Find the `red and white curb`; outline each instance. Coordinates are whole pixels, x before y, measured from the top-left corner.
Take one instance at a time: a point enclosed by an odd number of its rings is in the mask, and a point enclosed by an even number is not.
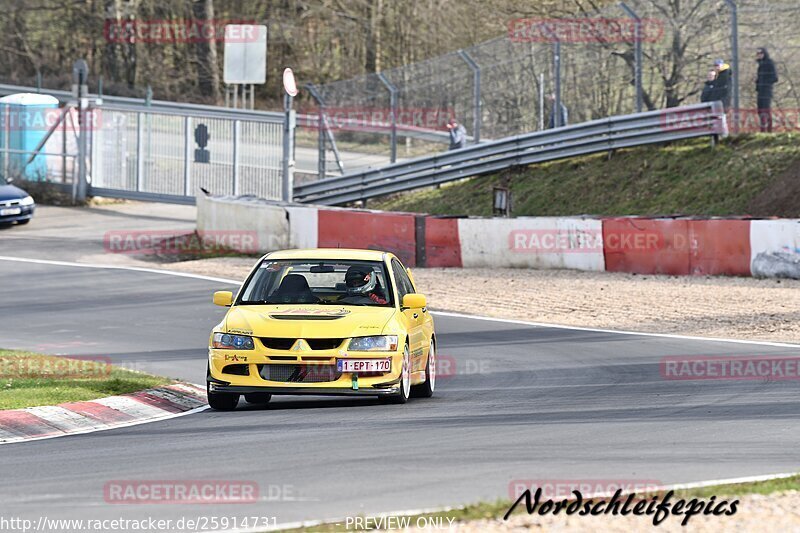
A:
[[[0,411],[0,444],[43,439],[75,434],[86,433],[129,426],[181,416],[206,409],[207,403],[205,389],[196,385],[181,383],[118,396],[113,396],[90,401],[83,401],[66,403],[55,406],[44,406],[13,410]]]

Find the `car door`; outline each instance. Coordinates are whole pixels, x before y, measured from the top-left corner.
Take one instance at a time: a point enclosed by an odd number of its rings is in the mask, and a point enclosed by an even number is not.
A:
[[[407,274],[406,270],[396,257],[392,262],[393,279],[397,288],[398,300],[409,337],[409,347],[411,359],[411,371],[414,372],[424,370],[428,342],[425,336],[425,330],[424,326],[427,310],[417,309],[402,309],[402,300],[405,295],[414,292],[414,287]]]

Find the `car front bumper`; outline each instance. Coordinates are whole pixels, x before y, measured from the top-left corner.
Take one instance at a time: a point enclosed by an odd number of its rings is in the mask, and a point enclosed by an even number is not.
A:
[[[30,206],[20,206],[21,210],[19,214],[14,215],[10,215],[0,216],[0,224],[7,224],[15,222],[30,220],[33,216],[35,209],[35,204]],[[18,207],[16,206],[10,206],[13,207]],[[3,209],[8,209],[4,207]]]
[[[254,393],[269,393],[279,395],[331,395],[368,396],[396,394],[399,389],[403,356],[402,352],[391,352],[377,356],[373,354],[357,355],[353,353],[347,356],[352,359],[377,359],[392,358],[391,371],[379,374],[361,374],[331,370],[336,364],[337,354],[331,353],[309,352],[291,356],[284,353],[278,356],[261,353],[232,352],[226,350],[210,349],[207,380],[212,392],[245,394]],[[290,367],[302,367],[302,374],[320,375],[325,376],[318,381],[301,379],[294,374],[288,378]],[[283,372],[262,372],[263,366],[282,367]],[[229,373],[230,364],[238,367],[242,374]],[[278,380],[269,379],[274,376],[281,376]]]
[[[274,395],[303,395],[326,396],[385,396],[397,394],[399,388],[399,384],[394,386],[362,388],[357,389],[337,387],[297,387],[263,386],[260,387],[227,385],[209,381],[211,392],[222,393],[247,394],[256,393],[268,393]]]

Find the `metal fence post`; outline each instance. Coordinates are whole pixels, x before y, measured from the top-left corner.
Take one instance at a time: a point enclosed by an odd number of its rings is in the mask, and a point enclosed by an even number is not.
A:
[[[474,143],[477,144],[480,142],[480,133],[482,120],[481,97],[481,71],[480,67],[468,53],[463,50],[459,50],[458,54],[467,64],[472,71],[473,75],[473,135]]]
[[[324,179],[326,176],[326,157],[325,134],[325,126],[324,101],[314,85],[310,84],[306,84],[305,86],[316,101],[318,105],[318,173],[319,179]]]
[[[193,145],[191,138],[191,128],[192,124],[191,117],[185,115],[184,120],[184,172],[183,176],[184,182],[184,193],[186,196],[190,196],[191,190],[190,179],[191,181],[191,150]]]
[[[391,120],[391,135],[390,139],[391,147],[391,151],[390,162],[395,164],[397,157],[397,89],[386,77],[383,73],[378,73],[379,78],[390,94]]]
[[[240,120],[233,120],[232,125],[232,193],[234,196],[239,194],[239,144]]]
[[[136,185],[135,189],[137,192],[141,190],[144,169],[143,166],[143,138],[142,117],[143,113],[137,111],[136,147],[136,159],[137,163],[136,172]]]
[[[285,115],[283,127],[283,150],[282,173],[282,198],[284,202],[293,202],[293,180],[294,168],[293,153],[294,151],[293,144],[295,129],[295,113],[292,109],[292,105],[293,97],[288,94],[284,94],[284,103]]]
[[[732,115],[732,128],[734,133],[738,132],[738,118],[740,106],[739,75],[739,55],[738,32],[738,6],[734,0],[725,0],[731,11],[731,32],[732,64],[733,104],[734,111]]]
[[[78,112],[79,133],[78,142],[78,180],[74,199],[79,202],[85,201],[88,191],[88,171],[87,166],[88,132],[91,127],[87,124],[88,94],[88,66],[85,60],[79,59],[73,64],[73,95],[77,98]]]
[[[636,112],[639,113],[643,111],[643,95],[642,52],[642,22],[640,17],[624,2],[620,2],[620,6],[630,17],[634,19],[635,24],[634,37],[635,86],[636,94]]]
[[[554,126],[557,128],[563,126],[562,122],[561,101],[561,42],[556,38],[554,43],[553,52],[554,71],[555,83],[555,99],[553,112],[554,114]]]

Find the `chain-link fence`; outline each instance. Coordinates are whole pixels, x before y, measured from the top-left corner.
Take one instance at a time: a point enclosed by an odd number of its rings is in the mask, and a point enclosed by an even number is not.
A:
[[[298,145],[318,150],[321,170],[330,175],[447,149],[449,140],[447,122],[454,118],[465,126],[471,143],[557,126],[563,119],[569,123],[699,102],[709,72],[719,58],[734,72],[730,103],[732,128],[737,129],[735,109],[745,114],[756,109],[756,48],[769,48],[781,80],[775,89],[774,109],[800,108],[794,73],[800,71],[800,41],[794,40],[792,28],[798,5],[757,0],[630,0],[599,10],[578,9],[573,18],[534,18],[509,21],[508,34],[462,50],[397,68],[311,88],[317,104],[301,111]],[[752,131],[752,124],[740,123],[739,131]],[[562,103],[562,114],[553,112]]]

